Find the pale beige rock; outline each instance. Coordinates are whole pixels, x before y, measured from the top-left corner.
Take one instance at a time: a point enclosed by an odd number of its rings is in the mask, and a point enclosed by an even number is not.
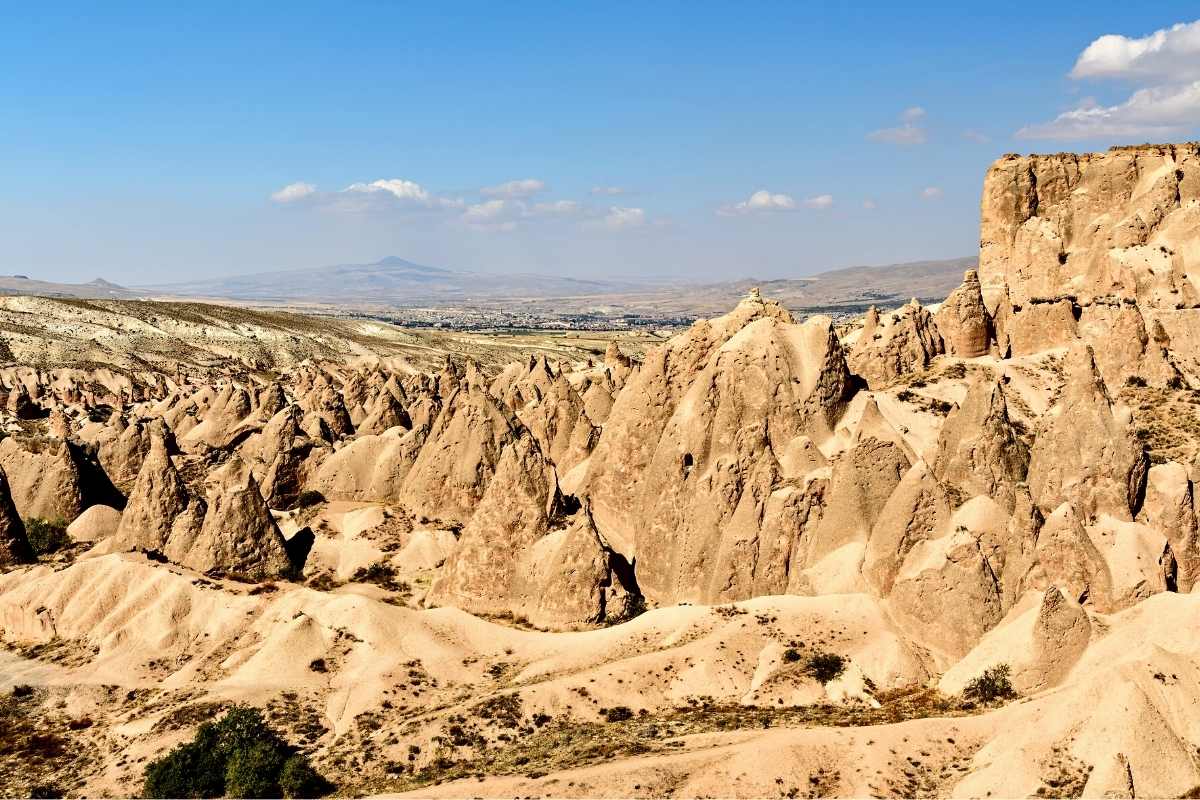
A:
[[[1079,513],[1089,520],[1103,511],[1127,520],[1138,511],[1149,463],[1143,447],[1134,436],[1127,421],[1117,414],[1104,383],[1097,370],[1090,345],[1077,344],[1067,353],[1064,365],[1064,383],[1057,401],[1039,423],[1030,455],[1028,481],[1033,498],[1045,513],[1067,501],[1072,502]]]
[[[73,541],[82,542],[94,542],[103,540],[113,536],[118,530],[122,515],[121,511],[109,506],[97,504],[88,508],[67,527],[67,532]]]
[[[28,540],[24,524],[18,513],[11,496],[7,477],[4,471],[0,468],[0,569],[34,561],[34,555]]]
[[[953,487],[967,498],[981,494],[992,495],[1010,507],[1015,501],[1015,487],[1026,480],[1029,463],[1029,450],[1010,421],[1005,395],[1001,383],[979,378],[973,380],[961,405],[948,416],[939,434],[936,450],[932,460],[932,472],[939,480]]]
[[[415,517],[465,524],[475,511],[493,475],[504,447],[515,438],[516,421],[502,404],[494,400],[484,388],[465,383],[451,394],[429,432],[423,446],[405,477],[399,500]]]
[[[203,498],[193,497],[173,464],[165,438],[160,435],[151,437],[151,446],[132,489],[113,539],[113,550],[139,550],[163,552],[176,530],[185,530],[198,525],[207,510]]]
[[[255,579],[285,577],[299,572],[303,565],[293,565],[289,557],[284,539],[269,510],[249,469],[243,465],[231,471],[217,493],[211,498],[201,526],[184,531],[174,530],[164,552],[168,558],[197,571],[237,575]]]
[[[22,518],[38,517],[50,520],[72,521],[85,508],[83,479],[73,446],[68,441],[54,440],[20,442],[13,436],[0,441],[0,466],[8,476],[11,497]]]
[[[902,375],[927,368],[935,357],[945,352],[945,344],[932,314],[914,299],[901,310],[887,315],[878,326],[868,324],[860,335],[849,355],[848,362],[854,373],[865,378],[873,389],[886,385]]]
[[[962,285],[953,291],[940,306],[934,317],[938,331],[943,338],[946,354],[964,358],[972,358],[987,355],[994,337],[992,321],[983,300],[978,277],[975,270],[967,270]]]

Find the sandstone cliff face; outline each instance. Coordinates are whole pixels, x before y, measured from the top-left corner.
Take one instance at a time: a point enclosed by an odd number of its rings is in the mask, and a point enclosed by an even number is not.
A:
[[[1059,398],[1039,424],[1029,462],[1029,486],[1034,499],[1044,512],[1052,511],[1065,501],[1070,501],[1078,512],[1090,519],[1102,512],[1129,520],[1139,509],[1149,464],[1143,445],[1133,436],[1128,421],[1115,408],[1097,368],[1091,347],[1079,343],[1068,353],[1064,367],[1064,383]]]
[[[936,356],[945,352],[945,344],[932,314],[914,299],[901,310],[881,316],[876,310],[869,314],[865,325],[849,356],[849,364],[853,371],[867,380],[873,389],[886,385],[902,375],[927,368]],[[965,320],[961,325],[969,326],[971,321]],[[970,338],[971,334],[966,334],[963,345]]]
[[[1200,251],[1194,232],[1200,219],[1200,145],[1190,144],[1123,148],[1088,155],[1006,156],[992,165],[985,178],[981,215],[980,277],[986,293],[1006,286],[1013,302],[1024,307],[1032,299],[1071,296],[1083,305],[1104,297],[1131,299],[1155,308],[1195,307],[1200,300],[1196,283],[1200,276],[1193,274]]]
[[[648,356],[646,363],[619,394],[593,454],[586,485],[600,533],[619,554],[638,564],[638,582],[646,596],[656,602],[749,597],[758,577],[744,568],[767,543],[760,537],[764,510],[780,476],[779,459],[799,437],[828,437],[854,387],[839,343],[828,320],[819,317],[798,326],[783,309],[752,295],[730,314],[708,323],[698,323],[688,333]],[[769,547],[781,557],[791,549],[771,541]],[[758,562],[763,575],[782,566]]]

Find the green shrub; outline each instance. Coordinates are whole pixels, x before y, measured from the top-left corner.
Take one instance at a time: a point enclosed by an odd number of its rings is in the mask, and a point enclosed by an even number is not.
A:
[[[599,710],[609,723],[616,722],[625,721],[633,718],[633,713],[629,707],[625,706],[618,706],[611,708],[603,708]]]
[[[787,663],[793,663],[798,662],[801,658],[800,652],[795,648],[789,648],[784,651],[782,658]]]
[[[846,666],[846,660],[840,655],[829,653],[816,653],[808,659],[804,669],[806,673],[821,683],[826,684],[838,678],[844,673]]]
[[[32,517],[24,522],[29,543],[36,556],[52,553],[69,545],[71,540],[66,531],[67,523],[59,518],[49,520],[38,517]]]
[[[333,788],[326,779],[314,770],[306,758],[298,753],[287,758],[279,775],[279,787],[284,798],[318,798],[328,793]]]
[[[1011,670],[1008,664],[1002,663],[989,668],[985,669],[981,675],[970,680],[963,689],[964,699],[986,703],[999,699],[1007,699],[1017,696],[1011,684],[1009,677]]]
[[[311,768],[306,759],[280,738],[266,723],[258,709],[238,706],[230,710],[219,720],[201,725],[192,741],[178,746],[146,767],[143,794],[149,798],[213,798],[225,796],[261,798],[266,797],[318,797],[333,788]]]
[[[265,741],[252,744],[248,747],[235,750],[231,753],[225,772],[225,794],[232,797],[243,798],[272,798],[281,796],[278,778],[287,759],[282,748]]]

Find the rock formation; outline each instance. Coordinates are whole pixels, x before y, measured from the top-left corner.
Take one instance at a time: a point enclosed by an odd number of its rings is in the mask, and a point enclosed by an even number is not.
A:
[[[12,500],[6,474],[0,468],[0,569],[33,561],[34,555],[27,537],[25,527]]]

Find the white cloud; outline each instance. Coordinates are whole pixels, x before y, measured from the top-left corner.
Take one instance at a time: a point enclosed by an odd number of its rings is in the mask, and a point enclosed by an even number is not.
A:
[[[963,132],[963,138],[977,144],[985,144],[990,142],[991,138],[987,135],[979,131],[973,129],[969,129]]]
[[[834,197],[830,194],[823,194],[805,199],[804,204],[806,207],[816,209],[827,209],[833,206],[834,202]]]
[[[901,125],[897,126],[878,129],[867,134],[867,138],[872,141],[908,146],[922,144],[927,141],[926,131],[917,123],[926,116],[925,110],[917,105],[906,109],[900,114]]]
[[[1200,127],[1200,80],[1180,86],[1163,86],[1138,89],[1126,102],[1111,106],[1100,106],[1085,104],[1061,114],[1050,122],[1026,126],[1017,131],[1017,137],[1032,139],[1064,139],[1157,137],[1168,138]]]
[[[751,194],[747,200],[730,205],[722,206],[717,213],[723,216],[730,216],[762,212],[787,211],[795,210],[797,206],[795,199],[789,195],[781,193],[772,193],[766,190],[758,190]]]
[[[1156,78],[1174,82],[1200,78],[1200,20],[1189,23],[1181,23],[1140,38],[1133,38],[1112,34],[1101,36],[1090,44],[1079,56],[1070,74],[1071,78]]]
[[[485,187],[480,190],[480,194],[485,196],[518,198],[529,197],[545,190],[546,186],[543,181],[532,178],[513,180],[495,186]]]
[[[1023,126],[1016,134],[1018,138],[1076,140],[1098,138],[1115,139],[1172,138],[1189,134],[1200,128],[1200,21],[1181,23],[1140,38],[1111,34],[1097,38],[1079,55],[1069,76],[1074,79],[1117,79],[1134,82],[1136,89],[1124,102],[1101,106],[1088,97],[1050,121]]]
[[[297,201],[316,193],[316,187],[311,184],[303,182],[295,182],[286,186],[271,194],[271,199],[278,203],[289,203]]]
[[[606,226],[613,229],[619,229],[644,226],[646,220],[646,215],[643,208],[632,208],[611,206],[603,221]]]
[[[875,200],[869,198],[862,201],[862,208],[866,210],[872,210],[876,208],[877,204]]]
[[[940,187],[934,186],[924,188],[921,192],[921,196],[926,199],[937,199],[943,197],[943,191]]]
[[[355,183],[345,188],[342,192],[353,193],[364,193],[385,192],[401,200],[412,201],[422,204],[427,204],[431,198],[429,192],[417,183],[401,179],[381,179],[368,183]]]
[[[615,186],[595,186],[590,191],[591,194],[595,196],[612,196],[624,194],[626,191],[624,188]]]

